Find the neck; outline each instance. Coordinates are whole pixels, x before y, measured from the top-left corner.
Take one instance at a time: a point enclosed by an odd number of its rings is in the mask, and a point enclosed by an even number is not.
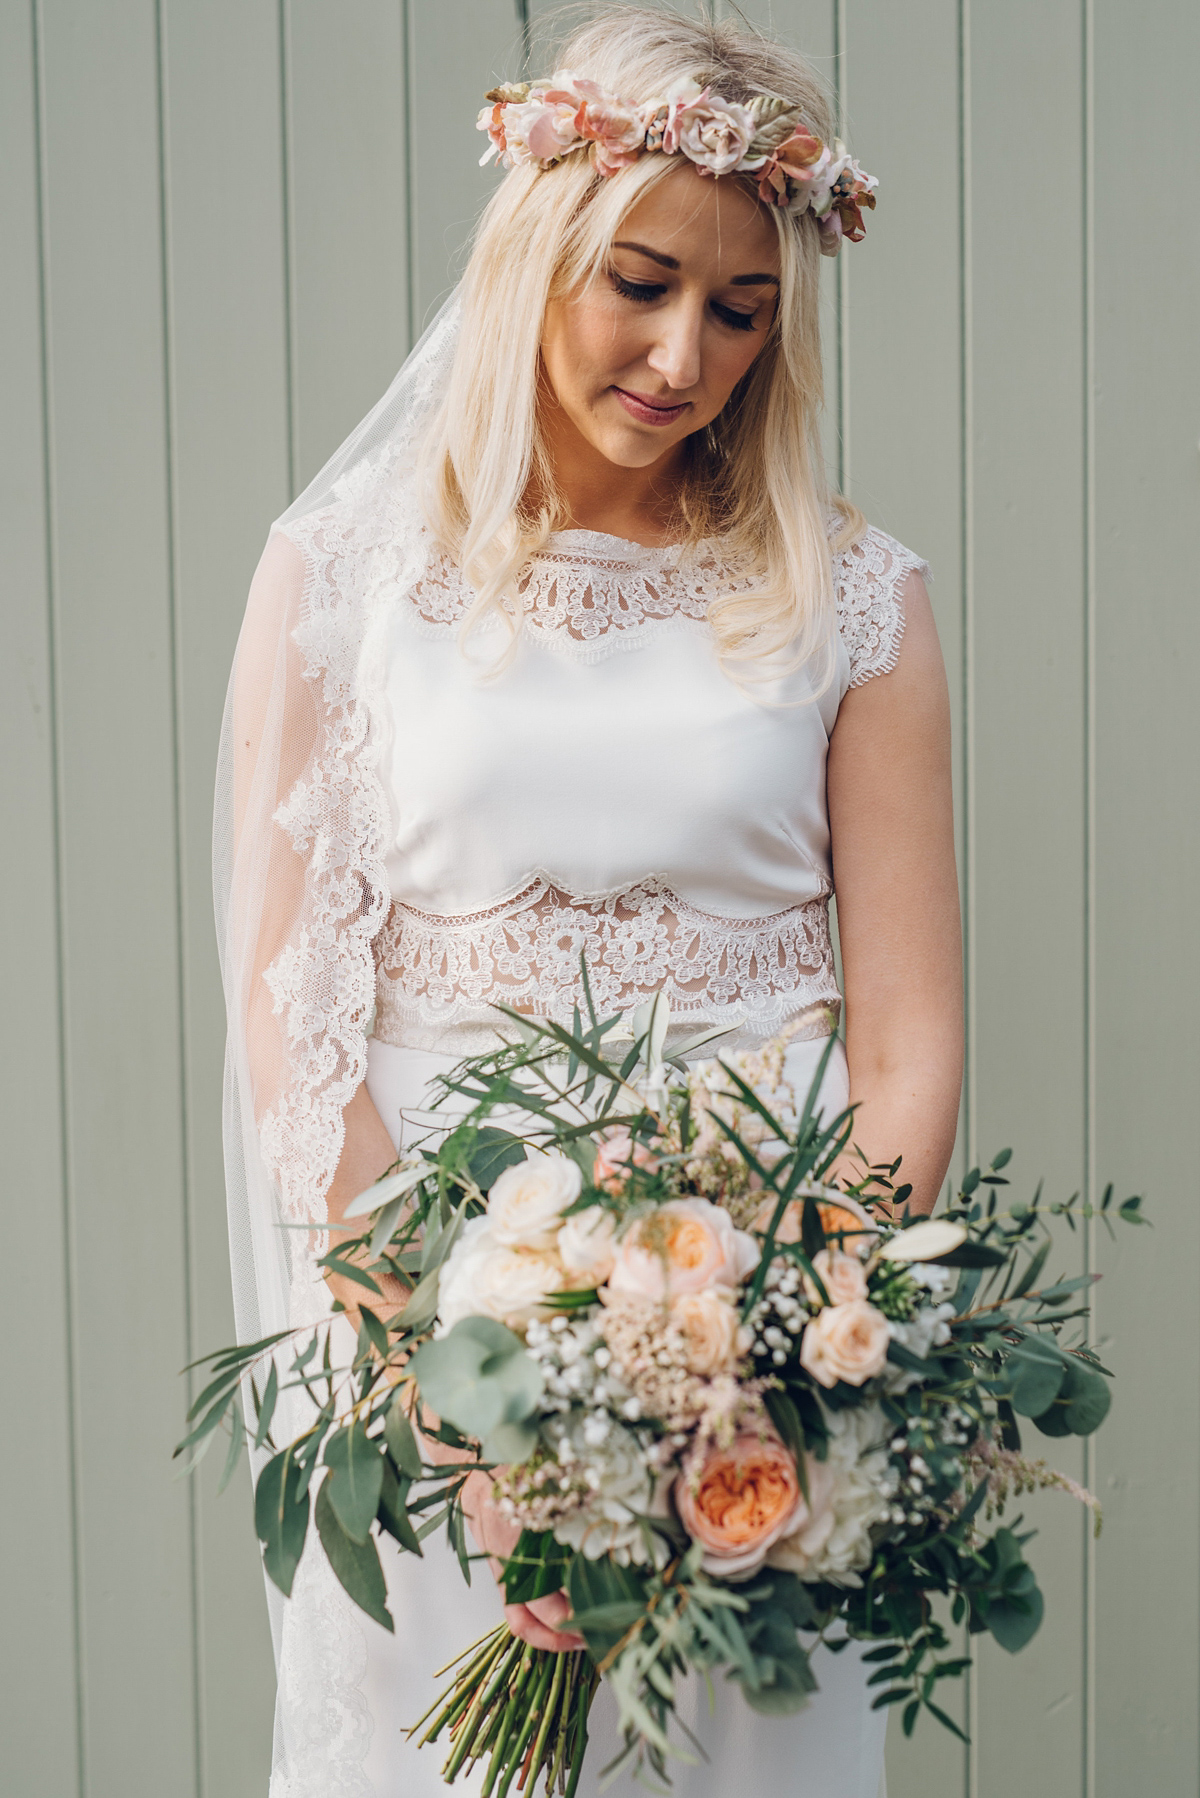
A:
[[[678,492],[686,455],[684,443],[675,444],[653,463],[641,468],[628,468],[609,461],[582,434],[551,396],[544,395],[540,421],[543,439],[551,459],[556,487],[568,514],[568,527],[598,531],[654,546],[672,541],[678,529]]]

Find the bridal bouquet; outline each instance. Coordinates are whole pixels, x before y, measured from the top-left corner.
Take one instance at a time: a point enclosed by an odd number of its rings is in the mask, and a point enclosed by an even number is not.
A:
[[[413,1729],[449,1744],[445,1780],[485,1760],[484,1794],[576,1788],[599,1678],[615,1693],[621,1733],[611,1767],[643,1763],[665,1776],[673,1701],[680,1675],[721,1670],[762,1713],[795,1711],[816,1687],[811,1648],[867,1641],[877,1706],[902,1705],[906,1733],[923,1708],[958,1732],[934,1698],[937,1682],[965,1669],[934,1606],[1015,1652],[1038,1630],[1043,1605],[1018,1520],[1001,1522],[1006,1498],[1042,1485],[1091,1496],[1022,1452],[1019,1418],[1051,1438],[1094,1431],[1110,1407],[1109,1377],[1081,1332],[1086,1277],[1045,1279],[1052,1244],[1046,1214],[1140,1221],[1139,1201],[1000,1206],[1008,1151],[968,1175],[951,1207],[937,1219],[908,1221],[894,1167],[854,1167],[851,1113],[826,1122],[803,1100],[784,1081],[784,1044],[690,1063],[703,1038],[666,1054],[667,1007],[661,998],[629,1018],[576,1018],[573,1029],[508,1013],[512,1040],[445,1077],[441,1097],[468,1115],[436,1145],[408,1154],[350,1209],[369,1224],[322,1259],[363,1291],[353,1355],[334,1360],[335,1321],[216,1355],[183,1449],[197,1455],[227,1424],[231,1472],[246,1437],[266,1458],[256,1481],[256,1518],[268,1575],[288,1594],[312,1520],[335,1575],[364,1611],[391,1629],[376,1531],[410,1552],[443,1529],[471,1580],[462,1487],[478,1467],[493,1469],[495,1501],[521,1532],[503,1575],[508,1601],[524,1603],[565,1588],[584,1649],[555,1654],[516,1640],[504,1623],[463,1652],[443,1697]],[[285,1392],[308,1409],[290,1440],[272,1434]],[[383,1278],[409,1292],[400,1310],[384,1302]]]

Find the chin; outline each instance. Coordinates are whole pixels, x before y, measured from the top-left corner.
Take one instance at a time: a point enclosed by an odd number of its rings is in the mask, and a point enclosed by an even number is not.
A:
[[[645,468],[660,460],[680,439],[672,437],[664,443],[661,432],[653,435],[622,431],[592,439],[594,447],[613,465],[633,469]]]

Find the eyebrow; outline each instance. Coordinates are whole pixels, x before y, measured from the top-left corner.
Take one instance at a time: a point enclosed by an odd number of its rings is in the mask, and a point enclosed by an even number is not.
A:
[[[642,244],[630,241],[619,241],[614,243],[613,248],[627,250],[641,255],[669,270],[679,270],[680,264],[676,258]],[[768,272],[743,274],[731,277],[728,284],[736,286],[752,286],[770,284],[778,288],[780,284],[778,277]]]

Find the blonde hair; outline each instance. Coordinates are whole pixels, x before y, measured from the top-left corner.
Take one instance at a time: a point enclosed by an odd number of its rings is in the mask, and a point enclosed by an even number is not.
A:
[[[488,614],[501,613],[516,640],[522,619],[517,577],[525,564],[568,521],[538,422],[540,345],[547,302],[575,290],[605,268],[621,222],[642,195],[672,171],[676,159],[651,152],[613,177],[600,177],[585,154],[572,155],[546,171],[527,164],[509,172],[481,218],[464,279],[462,330],[445,401],[431,426],[424,453],[426,507],[434,530],[477,594],[463,624],[464,637]],[[678,502],[686,545],[720,533],[736,560],[745,560],[758,576],[752,587],[713,599],[708,614],[723,665],[741,680],[768,661],[773,674],[812,660],[814,690],[822,692],[832,678],[834,608],[827,514],[842,517],[834,549],[852,540],[864,526],[861,513],[826,488],[817,431],[823,396],[818,304],[819,249],[816,222],[765,206],[779,233],[782,277],[776,317],[767,342],[717,418],[692,438]],[[825,142],[834,136],[830,104],[820,79],[800,55],[742,23],[699,21],[668,11],[617,5],[570,35],[553,66],[569,68],[634,103],[645,103],[686,75],[736,103],[769,93],[801,107],[806,124]],[[536,517],[526,506],[530,491],[539,497]]]

